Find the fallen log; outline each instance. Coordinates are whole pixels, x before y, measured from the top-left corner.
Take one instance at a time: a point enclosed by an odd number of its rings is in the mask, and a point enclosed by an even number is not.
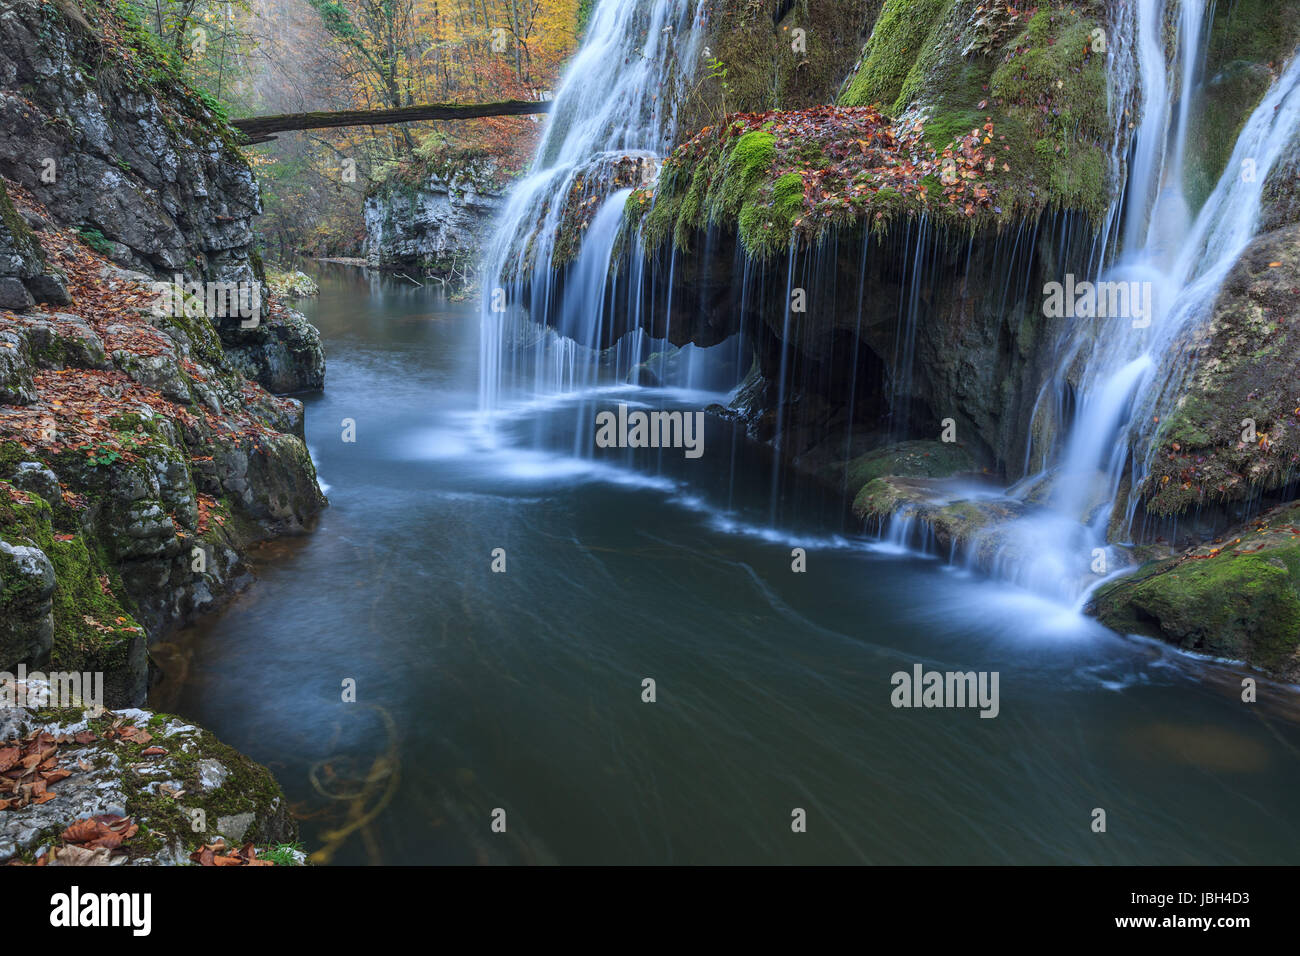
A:
[[[429,120],[457,120],[496,116],[528,115],[548,112],[552,105],[550,100],[536,101],[513,100],[494,103],[474,104],[430,104],[388,109],[365,110],[325,111],[251,117],[232,120],[231,125],[245,134],[250,145],[275,139],[272,134],[286,131],[404,123]]]

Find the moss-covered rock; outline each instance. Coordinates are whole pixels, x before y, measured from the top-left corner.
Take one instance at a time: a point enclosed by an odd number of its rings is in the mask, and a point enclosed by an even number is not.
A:
[[[1209,195],[1226,167],[1243,126],[1300,42],[1300,6],[1268,0],[1236,0],[1214,5],[1204,67],[1205,82],[1191,112],[1189,140],[1196,145],[1187,158],[1184,188],[1193,208],[1199,207]],[[1275,228],[1296,218],[1276,218],[1266,222],[1265,228]],[[1280,192],[1287,179],[1283,173],[1274,182]]]
[[[942,150],[931,146],[916,123],[893,123],[871,107],[818,107],[800,111],[733,116],[724,127],[709,127],[676,149],[663,163],[656,185],[632,192],[625,209],[628,228],[639,233],[644,251],[651,252],[670,242],[679,250],[689,250],[696,234],[712,226],[737,235],[748,257],[762,261],[787,250],[793,240],[809,246],[832,230],[863,227],[880,235],[899,218],[923,214],[965,232],[1002,215],[988,178],[994,175],[993,127],[968,131]]]
[[[316,282],[308,275],[300,270],[289,271],[271,270],[266,273],[266,280],[268,285],[274,293],[290,299],[314,297],[320,295],[320,289]]]
[[[970,0],[889,0],[881,12],[856,72],[847,83],[839,106],[730,116],[679,146],[665,161],[655,186],[635,192],[626,206],[630,224],[641,227],[642,244],[651,251],[671,240],[678,249],[687,249],[697,231],[715,224],[736,232],[750,257],[762,259],[786,250],[792,240],[813,243],[833,227],[866,227],[879,234],[900,218],[921,216],[966,233],[1032,220],[1046,209],[1071,209],[1099,223],[1111,201],[1117,180],[1111,167],[1114,131],[1109,108],[1100,6],[1094,3],[1045,5],[996,18]]]
[[[855,71],[839,101],[844,105],[879,105],[889,116],[921,116],[929,144],[940,150],[960,135],[991,123],[997,162],[989,185],[998,193],[1002,218],[1022,218],[1046,207],[1080,210],[1099,221],[1111,201],[1115,185],[1109,157],[1114,146],[1105,70],[1104,40],[1095,31],[1107,29],[1102,5],[1096,2],[1046,3],[1034,6],[955,0],[887,0]]]
[[[846,480],[850,488],[861,488],[875,479],[891,476],[913,478],[940,478],[977,470],[974,456],[961,443],[930,440],[912,440],[888,445],[875,449],[852,460],[847,466]]]
[[[64,831],[76,821],[103,814],[129,817],[138,830],[112,851],[111,863],[133,865],[190,865],[190,854],[221,839],[233,850],[251,842],[259,851],[296,842],[298,833],[281,789],[269,771],[226,745],[201,728],[173,716],[134,708],[102,713],[77,707],[44,708],[27,699],[30,706],[0,707],[0,747],[19,743],[43,732],[59,766],[72,774],[48,786],[55,798],[43,803],[24,802],[0,813],[0,862],[33,863],[52,851],[57,865]],[[45,681],[28,681],[23,690],[25,696],[48,691]]]
[[[986,571],[1000,551],[1003,540],[998,531],[1026,513],[1028,509],[1021,501],[997,495],[995,486],[954,478],[915,478],[887,476],[874,479],[861,488],[853,504],[853,511],[871,531],[901,538],[903,544],[948,558],[965,560]]]
[[[1116,631],[1158,637],[1190,651],[1243,661],[1288,681],[1300,680],[1300,502],[1268,512],[1254,523],[1223,538],[1220,543],[1203,545],[1169,558],[1148,563],[1127,577],[1103,585],[1092,597],[1088,611]]]
[[[121,580],[112,563],[65,509],[56,510],[41,497],[0,480],[0,541],[11,559],[4,577],[9,583],[0,594],[0,612],[6,620],[7,639],[0,651],[0,659],[6,667],[21,661],[37,666],[49,665],[58,670],[104,673],[106,698],[114,705],[125,705],[142,699],[147,687],[145,633],[126,606]],[[27,564],[30,573],[15,575]],[[51,576],[46,589],[45,568]]]
[[[684,89],[667,91],[676,99],[679,131],[688,135],[707,125],[718,125],[727,113],[803,108],[832,101],[840,84],[854,62],[881,6],[881,0],[777,0],[761,4],[750,0],[724,0],[709,4],[702,26],[700,63]]]

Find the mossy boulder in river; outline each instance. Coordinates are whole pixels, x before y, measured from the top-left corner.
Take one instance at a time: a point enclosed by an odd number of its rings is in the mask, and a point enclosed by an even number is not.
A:
[[[1267,512],[1252,524],[1214,544],[1203,545],[1163,560],[1150,562],[1129,576],[1102,586],[1090,601],[1089,611],[1113,630],[1162,638],[1187,650],[1242,661],[1288,681],[1300,681],[1300,502]]]
[[[847,464],[846,481],[850,488],[860,488],[877,478],[889,476],[904,477],[939,478],[977,470],[974,456],[961,443],[936,440],[913,440],[881,446],[856,458]]]

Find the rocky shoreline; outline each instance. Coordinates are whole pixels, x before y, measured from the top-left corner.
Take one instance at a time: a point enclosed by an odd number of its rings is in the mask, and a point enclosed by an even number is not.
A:
[[[0,863],[210,863],[241,843],[269,849],[296,841],[296,827],[269,772],[180,719],[140,710],[150,684],[149,644],[220,606],[252,580],[244,555],[259,540],[308,532],[326,502],[303,438],[303,405],[290,395],[323,389],[326,363],[317,330],[270,292],[254,243],[253,218],[262,210],[257,182],[232,130],[116,6],[90,3],[74,17],[59,5],[18,0],[0,9],[0,673],[102,674],[102,714],[67,707],[0,707]],[[251,313],[213,305],[213,288],[259,303]]]

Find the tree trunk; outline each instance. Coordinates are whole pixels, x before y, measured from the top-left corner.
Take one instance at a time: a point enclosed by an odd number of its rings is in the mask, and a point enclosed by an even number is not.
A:
[[[275,138],[272,134],[282,131],[392,124],[426,120],[460,120],[480,117],[522,115],[548,112],[552,105],[550,101],[510,101],[469,105],[449,104],[429,104],[390,109],[313,112],[244,118],[231,121],[231,125],[245,134],[250,144],[268,141]]]

